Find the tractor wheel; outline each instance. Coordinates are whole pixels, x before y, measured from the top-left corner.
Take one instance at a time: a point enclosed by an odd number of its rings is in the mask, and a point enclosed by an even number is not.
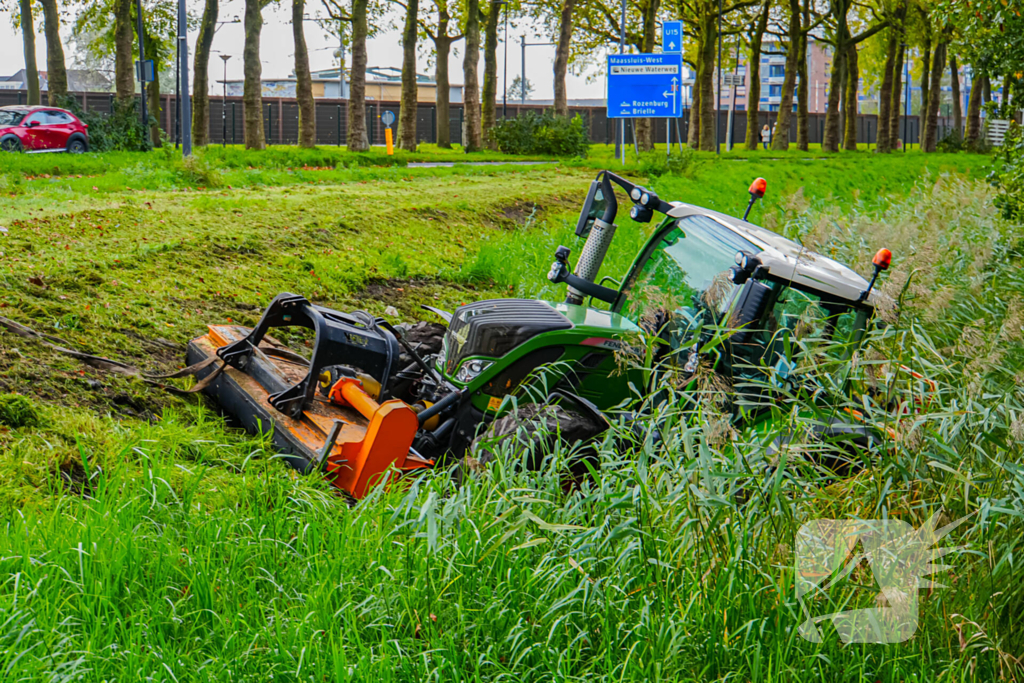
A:
[[[424,321],[413,323],[403,323],[395,326],[402,334],[404,339],[412,346],[421,357],[435,355],[440,352],[444,335],[447,330],[446,326],[436,323]],[[403,369],[414,362],[413,358],[403,347],[399,359],[398,368]]]
[[[470,445],[462,464],[464,470],[475,471],[495,460],[504,448],[511,448],[514,457],[518,457],[524,449],[529,453],[526,463],[528,468],[535,470],[540,468],[546,456],[554,452],[559,442],[568,447],[591,440],[606,429],[606,425],[595,423],[594,419],[570,407],[552,404],[526,404],[507,415],[493,421]],[[593,448],[584,448],[569,466],[574,479],[587,473],[584,461],[597,459]]]
[[[7,152],[22,152],[22,143],[14,136],[3,139],[0,143],[0,150]]]
[[[404,323],[395,326],[403,337],[416,352],[422,358],[440,353],[443,337],[447,329],[444,325],[423,321],[415,323]],[[398,378],[393,375],[389,387],[389,394],[393,397],[411,402],[414,397],[408,394],[415,380]],[[418,375],[420,371],[413,358],[402,345],[399,358],[394,368],[394,373],[401,372],[411,367],[411,373]]]

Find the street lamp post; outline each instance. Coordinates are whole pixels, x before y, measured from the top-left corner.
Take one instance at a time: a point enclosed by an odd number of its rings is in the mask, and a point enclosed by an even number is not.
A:
[[[621,0],[620,38],[619,54],[625,54],[625,36],[626,14],[626,0]],[[625,165],[625,118],[620,121],[618,140],[617,138],[615,151],[618,156],[621,148],[621,154],[622,164]]]
[[[220,57],[223,61],[224,70],[223,75],[223,88],[222,111],[222,142],[224,147],[226,147],[226,112],[227,80],[227,63],[231,56],[226,54],[221,54]]]
[[[508,72],[508,10],[508,0],[499,0],[499,4],[504,5],[504,33],[503,56],[503,120],[507,118]]]
[[[148,121],[146,95],[146,66],[144,49],[143,16],[141,0],[137,0],[137,22],[139,61],[139,74],[141,97],[141,112],[143,131],[147,126]]]
[[[909,140],[907,127],[909,123],[911,87],[909,68],[909,60],[906,55],[906,44],[901,45],[905,54],[904,58],[905,72],[904,80],[905,82],[905,106],[903,150],[905,154]]]
[[[714,120],[716,155],[721,153],[719,138],[719,114],[721,109],[722,71],[722,6],[722,0],[718,0],[718,78],[717,76],[718,83],[717,102]]]
[[[191,156],[192,152],[191,119],[191,110],[189,97],[188,74],[187,12],[186,5],[186,0],[178,0],[178,44],[180,91],[181,95],[180,102],[180,124],[182,135],[182,149],[184,157]]]

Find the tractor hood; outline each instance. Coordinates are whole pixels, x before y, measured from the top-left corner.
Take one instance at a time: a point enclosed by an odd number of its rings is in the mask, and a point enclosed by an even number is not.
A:
[[[572,328],[572,323],[548,303],[534,300],[507,299],[477,301],[460,307],[453,313],[444,341],[439,362],[446,374],[453,375],[462,361],[471,356],[498,358],[541,333]]]
[[[612,343],[612,338],[627,332],[634,332],[639,329],[632,322],[615,313],[570,304],[521,299],[496,299],[476,302],[459,307],[453,313],[437,364],[447,375],[454,376],[462,362],[470,357],[499,358],[540,334],[577,328],[592,334],[596,345],[600,342]]]

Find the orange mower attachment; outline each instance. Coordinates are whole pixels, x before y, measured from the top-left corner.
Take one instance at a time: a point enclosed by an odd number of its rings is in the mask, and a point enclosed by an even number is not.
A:
[[[343,366],[334,362],[327,371],[318,366],[316,349],[311,360],[290,351],[262,331],[231,325],[210,326],[208,333],[189,342],[187,359],[191,365],[217,356],[226,361],[220,368],[216,360],[195,375],[202,381],[216,373],[204,388],[230,414],[237,416],[249,431],[271,432],[273,441],[291,465],[304,474],[319,470],[330,483],[359,500],[374,486],[380,483],[393,465],[401,474],[433,466],[433,462],[416,456],[410,449],[420,426],[416,411],[398,398],[377,403],[381,388],[373,377],[355,372],[333,379]],[[371,336],[368,332],[365,341],[355,342],[372,349]],[[306,400],[298,401],[288,398],[299,393]],[[241,348],[245,356],[231,356]],[[322,330],[317,322],[318,339]],[[314,391],[321,386],[329,391]]]

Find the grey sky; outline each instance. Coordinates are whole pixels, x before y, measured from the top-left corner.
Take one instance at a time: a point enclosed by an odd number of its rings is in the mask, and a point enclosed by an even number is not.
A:
[[[264,78],[286,77],[292,72],[293,53],[289,2],[280,6],[272,6],[264,11],[265,23],[261,38],[261,53]],[[554,55],[554,47],[528,47],[527,52],[527,77],[534,86],[532,98],[549,99],[553,98],[552,70]],[[13,28],[10,17],[0,18],[0,74],[9,75],[24,67],[21,34]],[[224,24],[217,33],[213,49],[233,56],[228,63],[228,79],[242,79],[243,30],[241,24]],[[400,30],[391,29],[368,41],[369,65],[401,67]],[[312,21],[305,26],[312,70],[331,68],[336,64],[333,54],[336,39],[328,36]],[[586,78],[570,74],[567,82],[568,98],[601,98],[604,94],[604,78],[588,83]],[[520,30],[509,29],[508,77],[510,82],[519,75],[521,60],[519,41]],[[220,17],[224,21],[243,14],[244,0],[228,0],[222,3]],[[449,65],[453,83],[462,83],[462,45],[460,41]],[[45,69],[46,49],[39,21],[37,25],[37,61],[41,70]],[[211,82],[222,79],[223,64],[215,55],[211,62]],[[419,59],[419,72],[432,74],[433,70],[422,50]],[[499,45],[499,96],[501,101],[503,46]],[[61,32],[68,52],[70,30],[64,27]],[[190,0],[190,7],[199,13],[203,4],[197,0]],[[530,31],[527,36],[527,42],[544,42]],[[309,13],[317,12],[320,3],[308,2]],[[196,34],[189,35],[190,49],[194,49]],[[66,54],[69,64],[72,55]]]

